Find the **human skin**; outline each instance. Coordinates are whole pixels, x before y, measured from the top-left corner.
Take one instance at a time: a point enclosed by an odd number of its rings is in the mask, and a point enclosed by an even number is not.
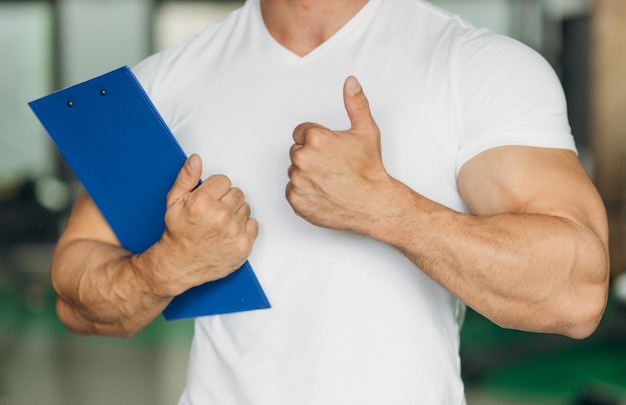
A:
[[[425,198],[389,175],[381,161],[380,135],[363,90],[354,77],[347,80],[344,89],[345,108],[353,126],[346,130],[333,130],[308,122],[295,128],[286,197],[296,213],[315,225],[358,232],[396,247],[423,271],[470,306],[502,326],[524,330],[559,333],[577,338],[587,336],[596,328],[605,307],[608,287],[607,225],[603,205],[595,189],[572,151],[512,146],[490,149],[469,160],[459,171],[458,188],[471,214],[461,214]],[[241,190],[232,187],[226,176],[212,176],[195,189],[202,171],[200,157],[192,156],[181,172],[168,197],[164,237],[144,253],[134,255],[120,247],[118,240],[86,193],[79,197],[55,251],[51,268],[51,280],[57,294],[57,314],[64,324],[76,334],[133,336],[159,315],[175,295],[194,285],[224,277],[239,267],[250,253],[259,228]],[[335,33],[365,4],[366,0],[260,0],[266,26],[276,40],[298,55],[305,55]]]
[[[211,176],[196,188],[202,171],[200,156],[192,155],[181,170],[167,197],[164,233],[160,240],[142,254],[132,254],[119,246],[119,242],[90,198],[84,193],[78,200],[55,250],[51,268],[52,283],[57,295],[57,314],[69,330],[80,335],[89,334],[131,336],[140,331],[162,312],[172,298],[194,286],[225,277],[241,266],[249,255],[258,232],[258,222],[250,216],[250,208],[241,189],[231,187],[230,179],[222,175]]]
[[[134,255],[122,248],[114,234],[88,195],[83,193],[76,202],[64,231],[56,247],[51,266],[51,282],[57,294],[56,310],[60,320],[76,335],[92,334],[122,336],[132,336],[147,326],[167,305],[175,296],[187,288],[226,276],[239,267],[250,252],[258,230],[258,222],[249,217],[250,209],[241,190],[230,188],[230,180],[224,176],[209,179],[196,189],[201,173],[201,162],[199,156],[192,156],[181,172],[168,199],[166,214],[166,231],[163,238],[143,253]],[[299,55],[306,54],[334,34],[365,4],[367,0],[260,0],[263,16],[269,30],[284,46]],[[212,218],[222,218],[223,222],[209,225],[219,236],[200,239],[199,234],[189,235],[191,224],[199,224]],[[183,200],[182,204],[170,204],[172,194]],[[179,267],[191,261],[195,264],[189,269]],[[232,248],[223,250],[222,243]],[[195,198],[199,190],[203,198]]]
[[[565,150],[516,146],[493,148],[478,155],[463,166],[458,177],[458,188],[471,214],[456,212],[424,197],[386,173],[381,157],[380,132],[370,112],[368,100],[357,80],[350,76],[344,86],[345,107],[352,125],[348,130],[335,131],[314,123],[303,123],[294,130],[286,197],[296,213],[313,224],[327,228],[351,230],[394,246],[423,271],[474,309],[501,326],[529,331],[558,333],[576,338],[588,337],[597,327],[606,306],[609,270],[607,220],[601,199],[573,152]]]

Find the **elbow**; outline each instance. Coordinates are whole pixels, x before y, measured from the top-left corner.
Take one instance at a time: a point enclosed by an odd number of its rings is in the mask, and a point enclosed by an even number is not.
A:
[[[587,318],[589,319],[579,321],[576,324],[570,325],[560,332],[565,336],[575,339],[581,340],[590,337],[594,333],[598,326],[602,317],[602,313],[598,313],[592,317]]]
[[[559,334],[570,338],[579,340],[587,338],[595,332],[601,321],[605,311],[608,299],[608,270],[606,280],[599,280],[595,283],[581,285],[574,289],[563,290],[557,295],[548,300],[543,300],[534,304],[525,305],[526,310],[521,312],[525,313],[521,322],[517,318],[493,319],[494,323],[505,328],[518,329],[533,332]]]
[[[582,293],[571,293],[563,312],[563,318],[566,319],[563,330],[558,332],[573,339],[584,339],[592,335],[598,327],[604,314],[608,299],[609,284],[608,281],[608,270],[606,279],[594,285],[581,286]]]
[[[560,316],[563,321],[560,325],[564,327],[556,332],[574,339],[584,339],[592,335],[599,326],[607,306],[609,291],[610,269],[610,262],[607,246],[598,239],[597,248],[586,252],[594,252],[587,255],[588,260],[583,268],[587,270],[578,272],[579,276],[568,283],[569,287],[561,290],[561,299],[557,301],[558,308],[555,315]]]
[[[88,327],[88,323],[80,316],[74,308],[59,296],[57,296],[56,303],[56,313],[59,320],[65,327],[68,331],[77,336],[87,336],[92,334],[91,328]]]
[[[577,305],[570,312],[569,317],[570,321],[566,323],[567,325],[561,333],[564,335],[574,339],[583,339],[587,338],[593,334],[599,325],[605,310],[608,298],[608,287],[605,294],[597,294],[597,297],[589,298],[584,302]]]
[[[528,308],[521,322],[516,318],[508,318],[502,319],[492,318],[492,321],[501,327],[540,333],[557,334],[579,340],[587,338],[593,334],[598,327],[605,311],[608,296],[598,293],[592,297],[588,296],[583,300],[577,299],[573,296],[558,303],[543,303],[540,307]]]
[[[600,318],[592,319],[586,321],[581,321],[575,325],[571,325],[564,329],[561,334],[570,338],[580,340],[590,337],[597,328],[599,324]]]
[[[73,307],[61,298],[57,296],[56,307],[57,316],[60,321],[66,328],[69,331],[76,336],[86,336],[93,335],[124,338],[129,339],[135,337],[143,328],[131,327],[127,324],[122,322],[112,323],[99,323],[87,320]]]

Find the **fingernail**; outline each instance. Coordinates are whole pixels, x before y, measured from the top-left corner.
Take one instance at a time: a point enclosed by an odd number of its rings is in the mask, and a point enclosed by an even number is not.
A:
[[[351,94],[356,94],[361,91],[361,86],[357,79],[353,76],[349,76],[347,80],[348,80],[347,86]]]
[[[186,163],[187,167],[189,170],[193,170],[196,166],[197,164],[197,160],[194,155],[192,155],[187,159]]]

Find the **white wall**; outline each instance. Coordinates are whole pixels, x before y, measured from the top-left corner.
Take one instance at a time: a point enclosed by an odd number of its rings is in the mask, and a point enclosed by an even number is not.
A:
[[[53,42],[52,8],[44,2],[0,3],[0,89],[0,186],[4,182],[25,177],[36,177],[53,173],[56,167],[56,155],[51,141],[28,107],[26,102],[53,92],[53,52],[58,49]],[[150,38],[151,0],[59,0],[59,34],[61,42],[60,64],[61,88],[74,84],[122,65],[133,65],[149,54]]]
[[[54,166],[54,162],[51,143],[42,131],[38,122],[27,106],[27,102],[40,96],[49,90],[52,77],[52,67],[49,40],[51,33],[51,10],[46,4],[27,3],[8,3],[0,4],[0,66],[0,186],[6,181],[26,176],[36,176],[50,172]]]
[[[64,86],[77,83],[124,65],[133,66],[149,53],[150,38],[151,0],[110,0],[106,1],[90,0],[59,0],[60,28],[62,81]]]

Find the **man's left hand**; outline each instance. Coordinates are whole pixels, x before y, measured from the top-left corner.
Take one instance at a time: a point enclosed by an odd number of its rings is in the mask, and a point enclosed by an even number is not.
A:
[[[291,165],[288,172],[290,180],[286,188],[286,197],[296,214],[313,224],[331,229],[350,229],[364,234],[364,226],[370,221],[375,220],[377,200],[380,192],[392,179],[387,173],[383,165],[381,154],[380,131],[372,116],[368,101],[358,81],[351,76],[345,80],[343,94],[345,107],[351,123],[351,129],[336,131],[314,123],[303,123],[296,127],[293,133],[294,144],[290,150]]]

